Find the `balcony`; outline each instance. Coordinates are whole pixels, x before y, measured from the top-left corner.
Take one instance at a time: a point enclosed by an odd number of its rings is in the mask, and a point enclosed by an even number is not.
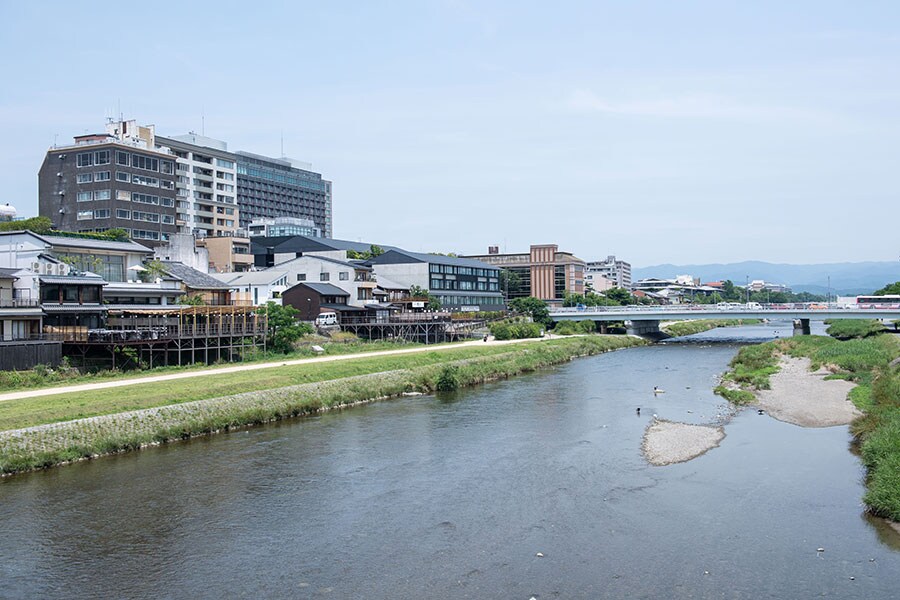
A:
[[[40,306],[40,302],[38,299],[26,298],[0,298],[0,308],[32,308]]]

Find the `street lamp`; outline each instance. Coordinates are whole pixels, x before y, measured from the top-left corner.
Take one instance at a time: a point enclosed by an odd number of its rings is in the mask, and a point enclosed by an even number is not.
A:
[[[749,275],[745,275],[745,285],[746,299],[746,303],[749,303],[750,292],[749,287]]]

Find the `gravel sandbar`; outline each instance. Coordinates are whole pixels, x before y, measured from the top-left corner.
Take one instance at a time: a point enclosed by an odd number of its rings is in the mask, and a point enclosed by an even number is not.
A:
[[[848,424],[862,414],[848,398],[848,393],[856,384],[843,380],[824,380],[829,372],[823,369],[815,372],[810,371],[810,360],[805,358],[782,357],[779,372],[770,377],[771,389],[755,392],[760,406],[771,416],[782,421],[805,427],[827,427]]]
[[[724,429],[720,427],[690,424],[654,419],[645,431],[642,449],[647,460],[653,465],[660,466],[687,461],[703,454],[718,445],[725,436]]]

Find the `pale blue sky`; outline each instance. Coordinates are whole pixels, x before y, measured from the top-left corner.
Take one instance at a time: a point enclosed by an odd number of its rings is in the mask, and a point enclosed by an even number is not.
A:
[[[37,170],[55,135],[62,143],[83,132],[101,130],[106,117],[119,110],[167,136],[202,129],[237,149],[278,156],[282,131],[286,155],[309,162],[334,183],[334,236],[399,245],[413,250],[476,253],[495,243],[509,251],[525,251],[530,243],[555,243],[587,260],[614,253],[633,264],[726,262],[753,259],[791,263],[898,259],[897,150],[900,121],[900,2],[423,2],[19,2],[0,0],[0,128],[0,202],[11,202],[24,216],[37,213]]]

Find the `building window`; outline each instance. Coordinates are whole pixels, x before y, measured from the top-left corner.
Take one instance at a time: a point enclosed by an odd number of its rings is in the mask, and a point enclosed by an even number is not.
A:
[[[104,181],[110,181],[111,177],[110,171],[102,171],[94,173],[94,177],[95,181],[99,182]]]
[[[137,211],[133,211],[132,216],[133,220],[144,221],[156,223],[160,222],[160,215],[157,213],[153,213]]]
[[[93,211],[93,219],[105,219],[109,218],[110,214],[110,209],[99,209]]]
[[[146,204],[159,205],[160,201],[159,196],[145,194],[133,192],[131,198],[133,202]]]
[[[121,219],[130,219],[131,217],[131,212],[128,210],[121,209],[117,209],[116,212],[116,218]]]
[[[87,210],[89,211],[78,211],[77,214],[77,220],[89,220],[93,219],[93,211]]]
[[[165,224],[174,224],[174,217],[170,215],[162,215],[162,223]]]
[[[78,192],[76,196],[77,202],[84,202],[92,200],[92,192],[88,191]]]
[[[116,199],[123,201],[130,201],[131,193],[126,190],[116,190]]]
[[[111,199],[111,190],[107,189],[103,190],[94,190],[94,200],[107,200]]]
[[[306,281],[306,274],[302,273],[298,274],[297,275],[297,281]]]
[[[174,174],[174,164],[170,161],[160,161],[160,172],[167,174]]]
[[[159,159],[136,154],[132,154],[132,166],[140,169],[157,172],[159,171]]]
[[[348,280],[349,278],[349,273],[347,272],[340,272],[339,275],[339,280],[344,281]]]
[[[79,173],[76,178],[76,182],[79,184],[91,183],[93,180],[93,173]]]
[[[129,166],[129,154],[121,151],[116,151],[116,164],[118,165]]]
[[[234,168],[234,163],[231,161],[226,160],[218,158],[216,160],[216,166],[232,169]]]
[[[110,164],[110,150],[101,150],[94,153],[94,164],[99,165]]]
[[[144,185],[152,187],[159,187],[159,180],[156,178],[137,175],[132,175],[132,183],[140,185]]]
[[[88,167],[93,165],[93,153],[88,152],[86,153],[79,153],[77,156],[77,167]]]
[[[127,172],[117,171],[116,174],[116,180],[122,182],[129,182],[129,175]]]
[[[330,273],[326,272],[322,272],[321,274],[320,272],[320,281],[329,281],[330,279]]]

